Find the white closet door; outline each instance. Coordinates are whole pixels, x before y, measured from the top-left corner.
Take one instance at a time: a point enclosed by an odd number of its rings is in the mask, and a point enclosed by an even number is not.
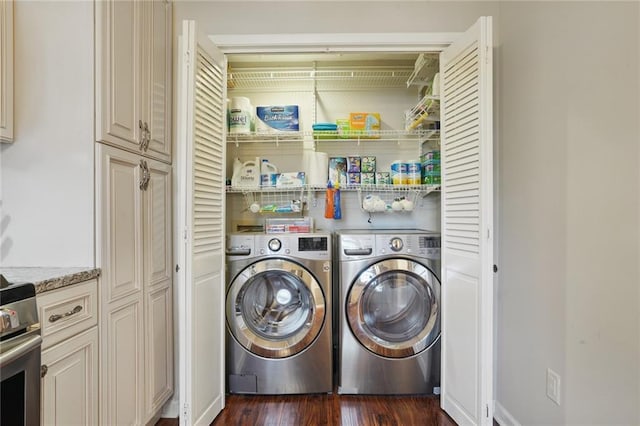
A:
[[[442,146],[442,272],[443,276],[442,291],[443,314],[442,325],[442,408],[459,424],[492,424],[493,337],[492,333],[493,263],[492,92],[492,54],[491,17],[482,17],[458,40],[442,52],[440,57]]]
[[[184,21],[180,44],[180,73],[178,83],[178,167],[180,195],[179,220],[183,227],[178,258],[181,269],[179,276],[180,402],[180,424],[209,425],[224,406],[224,225],[224,162],[226,79],[226,59],[206,37],[197,33],[194,21]]]

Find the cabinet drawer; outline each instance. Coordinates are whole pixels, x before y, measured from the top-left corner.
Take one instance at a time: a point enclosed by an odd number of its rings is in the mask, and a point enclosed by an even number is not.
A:
[[[97,279],[81,283],[37,295],[38,311],[40,320],[44,349],[62,341],[91,327],[97,325]]]

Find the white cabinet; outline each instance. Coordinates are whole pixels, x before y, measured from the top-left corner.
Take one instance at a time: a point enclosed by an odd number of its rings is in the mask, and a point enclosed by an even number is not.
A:
[[[13,139],[13,0],[3,0],[0,4],[0,142],[11,142]]]
[[[171,58],[171,4],[165,0],[142,1],[130,0],[104,0],[96,3],[96,140],[167,162],[171,162],[171,95],[172,91]]]
[[[144,424],[153,419],[173,392],[173,360],[171,224],[171,166],[102,144],[97,144],[99,218],[98,223],[99,240],[98,253],[99,265],[102,269],[102,283],[100,291],[101,363],[100,394],[100,418],[102,424]]]
[[[39,315],[41,320],[43,341],[41,361],[42,365],[41,408],[42,425],[65,425],[98,424],[98,339],[97,316],[97,280],[90,280],[82,283],[43,293],[37,296]]]

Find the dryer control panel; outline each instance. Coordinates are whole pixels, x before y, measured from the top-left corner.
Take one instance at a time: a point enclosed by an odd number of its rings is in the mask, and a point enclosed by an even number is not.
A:
[[[385,234],[383,235],[376,235],[376,254],[381,256],[399,254],[435,259],[440,257],[440,237],[432,235],[409,234],[391,235]]]
[[[331,248],[330,235],[326,234],[309,234],[267,234],[255,236],[255,247],[258,255],[277,255],[290,256],[302,259],[317,260],[331,260]]]
[[[368,234],[361,231],[349,232],[344,232],[339,234],[339,256],[341,260],[354,260],[373,257],[400,255],[420,257],[427,259],[440,259],[440,244],[441,239],[439,233],[429,232],[401,232],[404,230],[383,230],[385,231],[375,232]]]

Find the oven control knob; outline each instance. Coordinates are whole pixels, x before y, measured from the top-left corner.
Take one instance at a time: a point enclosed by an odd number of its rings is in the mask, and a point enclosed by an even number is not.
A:
[[[395,252],[402,250],[403,246],[403,242],[401,238],[397,237],[393,237],[390,241],[389,245],[391,250]]]
[[[280,240],[275,238],[272,239],[268,241],[268,247],[271,251],[276,252],[280,250],[281,246],[282,245]]]

